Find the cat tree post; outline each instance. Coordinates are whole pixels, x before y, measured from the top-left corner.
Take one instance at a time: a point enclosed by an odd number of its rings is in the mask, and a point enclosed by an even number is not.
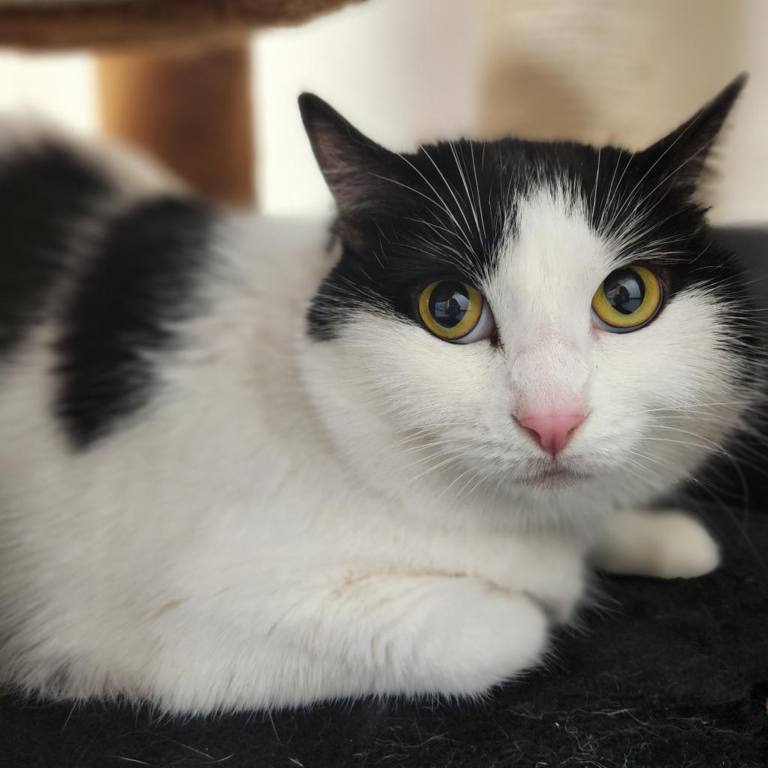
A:
[[[213,200],[236,205],[248,205],[254,202],[254,163],[249,41],[245,34],[201,45],[198,41],[194,46],[157,46],[102,55],[97,62],[102,124],[107,135],[142,147],[160,159],[195,189]]]

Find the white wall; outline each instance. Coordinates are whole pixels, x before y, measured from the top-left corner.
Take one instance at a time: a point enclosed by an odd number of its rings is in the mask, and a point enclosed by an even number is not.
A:
[[[750,72],[749,82],[718,147],[720,178],[710,187],[708,201],[714,205],[713,215],[722,220],[768,219],[768,2],[761,0],[479,0],[484,5],[479,93],[481,131],[493,134],[514,131],[533,136],[570,138],[601,143],[613,142],[633,148],[643,147],[691,115],[740,71]]]
[[[750,80],[739,112],[733,122],[731,134],[728,138],[729,165],[722,168],[722,185],[717,200],[718,208],[715,212],[722,220],[755,220],[768,222],[768,2],[764,0],[743,0],[745,8],[740,20],[740,46],[743,68],[750,73]]]
[[[475,124],[477,14],[475,4],[466,0],[371,0],[300,28],[271,32],[257,38],[254,60],[259,123],[261,206],[269,212],[314,211],[326,208],[330,201],[313,159],[299,119],[295,98],[303,90],[311,90],[327,100],[363,131],[393,148],[406,149],[435,136],[456,136],[471,131]]]
[[[92,58],[85,54],[47,55],[25,55],[4,51],[0,55],[0,113],[24,111],[44,115],[79,132],[89,133],[97,131],[97,107],[95,95],[95,74]]]

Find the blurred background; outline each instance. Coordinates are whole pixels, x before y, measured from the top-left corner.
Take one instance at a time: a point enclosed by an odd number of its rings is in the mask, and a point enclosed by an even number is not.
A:
[[[718,165],[722,176],[709,192],[715,220],[729,222],[768,221],[768,3],[764,0],[411,0],[365,0],[300,27],[254,32],[251,47],[253,122],[254,167],[259,208],[272,214],[321,213],[330,209],[330,201],[305,140],[295,103],[298,92],[310,89],[328,100],[366,133],[395,149],[410,149],[420,141],[460,136],[491,137],[513,133],[529,137],[568,138],[641,147],[682,121],[739,72],[746,69],[752,77],[721,146]],[[0,52],[0,111],[35,110],[85,135],[99,132],[98,88],[95,58],[86,53],[25,54]]]

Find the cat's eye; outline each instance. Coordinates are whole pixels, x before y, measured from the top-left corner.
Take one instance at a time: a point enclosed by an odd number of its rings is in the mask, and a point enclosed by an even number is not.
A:
[[[494,327],[493,317],[487,303],[477,289],[467,283],[455,280],[440,280],[430,284],[419,293],[417,299],[417,307],[420,320],[429,331],[440,339],[455,343],[470,343],[491,337]]]
[[[633,265],[614,271],[607,277],[594,295],[592,302],[593,316],[599,327],[610,332],[623,333],[637,330],[649,324],[657,315],[663,305],[665,290],[663,281],[656,273],[644,266]]]

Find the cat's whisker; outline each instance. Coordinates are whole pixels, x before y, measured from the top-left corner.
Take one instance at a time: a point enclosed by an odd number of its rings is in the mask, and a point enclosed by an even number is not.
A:
[[[752,469],[761,470],[761,467],[751,466],[743,460],[739,461],[725,446],[697,432],[668,425],[655,424],[653,428],[671,431],[676,433],[691,436],[703,440],[714,455],[723,456],[729,459],[734,469],[739,474],[745,491],[747,484],[741,469],[742,464]],[[755,455],[764,458],[762,455],[755,452]]]
[[[733,406],[740,408],[754,404],[752,400],[742,400],[706,401],[698,403],[675,405],[641,409],[640,412],[645,414],[663,412],[692,410],[710,408],[716,408],[728,406]]]
[[[414,477],[409,478],[409,483],[416,484],[430,475],[441,469],[454,463],[458,463],[462,455],[460,452],[455,455],[447,456],[437,456],[441,460],[432,465],[424,472],[418,474]]]
[[[476,476],[478,471],[476,467],[469,467],[463,471],[458,475],[443,489],[439,493],[436,500],[438,504],[445,498],[453,487],[464,478],[468,476],[468,479],[454,495],[455,499],[460,499],[462,491],[466,488],[467,484],[473,480]]]
[[[488,474],[479,469],[476,473],[474,481],[470,485],[467,483],[458,490],[456,494],[457,499],[464,499],[462,498],[470,499],[481,484],[488,480]]]

